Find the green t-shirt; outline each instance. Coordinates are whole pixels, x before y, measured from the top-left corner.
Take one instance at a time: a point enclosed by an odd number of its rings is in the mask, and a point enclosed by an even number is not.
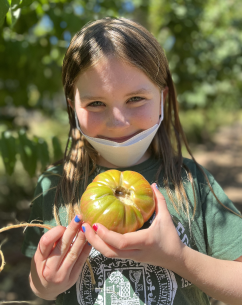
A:
[[[168,305],[209,304],[208,296],[191,283],[173,272],[164,268],[137,262],[127,259],[113,259],[104,257],[100,252],[92,248],[89,258],[95,277],[96,285],[92,287],[90,272],[87,264],[85,264],[77,282],[73,287],[57,297],[56,304],[71,305],[101,304],[106,305],[146,304],[153,305],[164,304]],[[193,177],[196,194],[196,211],[194,219],[189,226],[189,222],[183,213],[178,214],[174,208],[163,186],[163,175],[161,171],[158,184],[160,190],[165,197],[169,211],[172,216],[173,221],[180,238],[184,244],[202,253],[225,260],[234,260],[242,255],[242,219],[227,210],[219,204],[210,190],[202,173],[191,159],[184,159],[184,163],[189,169]],[[39,178],[35,193],[36,199],[33,204],[30,219],[41,220],[46,224],[56,226],[52,211],[56,187],[64,167],[60,165],[50,169]],[[118,170],[132,170],[140,173],[152,184],[155,180],[156,174],[160,161],[151,158],[142,163],[128,168],[123,168]],[[38,228],[27,228],[22,250],[26,256],[32,257],[36,250],[40,238],[45,231]],[[219,200],[226,206],[239,213],[210,173],[206,171],[210,183]],[[183,169],[183,181],[190,204],[192,216],[194,204],[194,198],[191,184],[188,180],[186,171]],[[66,209],[62,206],[59,211],[62,225],[67,226]],[[108,168],[98,167],[96,172],[91,175],[89,181],[90,183],[98,173],[108,170]],[[155,216],[154,214],[144,225],[141,229],[149,227]]]

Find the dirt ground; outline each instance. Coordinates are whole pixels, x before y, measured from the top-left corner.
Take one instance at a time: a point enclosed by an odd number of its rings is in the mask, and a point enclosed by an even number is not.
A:
[[[242,122],[241,122],[220,129],[215,135],[213,139],[213,143],[208,146],[197,146],[194,155],[197,161],[206,168],[214,175],[216,179],[221,185],[230,199],[234,202],[238,209],[242,212]],[[29,288],[28,279],[30,260],[22,255],[20,251],[23,236],[22,232],[19,233],[10,237],[10,233],[6,233],[6,237],[9,237],[9,242],[4,247],[4,251],[6,255],[7,264],[0,276],[0,304],[8,304],[12,305],[17,303],[17,301],[21,301],[21,304],[44,305],[51,305],[55,302],[49,302],[36,298]],[[8,215],[1,212],[0,219],[4,223],[11,220],[5,218],[11,217]],[[223,303],[215,300],[211,300],[211,305],[226,305]],[[25,216],[20,215],[17,219],[24,219]],[[16,251],[12,252],[13,246]],[[26,299],[26,303],[22,301]]]
[[[242,122],[233,124],[232,126],[221,127],[215,135],[213,139],[214,144],[209,147],[200,146],[196,150],[195,157],[197,161],[211,172],[222,187],[227,195],[234,203],[238,209],[242,212]]]
[[[197,148],[194,155],[197,161],[211,172],[222,187],[227,195],[233,202],[242,213],[242,123],[240,122],[232,125],[221,128],[215,135],[213,139],[213,144],[208,147],[202,146]],[[211,305],[225,305],[224,303],[216,300],[211,300]]]

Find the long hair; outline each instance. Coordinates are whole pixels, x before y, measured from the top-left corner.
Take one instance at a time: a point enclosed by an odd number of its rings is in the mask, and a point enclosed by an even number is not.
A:
[[[149,148],[157,159],[161,160],[160,167],[157,172],[157,180],[162,168],[164,171],[164,183],[167,193],[177,212],[184,211],[190,220],[189,209],[190,211],[189,203],[182,180],[182,168],[186,170],[189,181],[190,180],[193,190],[195,204],[193,214],[195,213],[196,205],[196,199],[194,185],[192,176],[188,169],[183,164],[182,152],[181,150],[183,141],[192,159],[194,159],[187,143],[178,115],[178,105],[175,88],[164,51],[152,34],[139,24],[130,20],[123,18],[108,18],[110,17],[89,23],[85,26],[74,36],[64,57],[62,73],[62,81],[66,100],[69,100],[74,101],[74,86],[78,76],[86,70],[97,63],[102,56],[114,56],[138,68],[146,74],[148,78],[162,90],[167,87],[169,88],[168,96],[164,106],[164,118]],[[74,111],[67,101],[67,109],[69,117],[70,129],[63,162],[64,167],[63,174],[57,187],[54,208],[54,214],[56,221],[60,224],[58,216],[58,199],[60,195],[63,197],[68,213],[68,223],[73,218],[76,213],[80,213],[79,206],[79,193],[80,181],[84,191],[87,185],[89,175],[96,169],[97,153],[93,147],[85,140],[79,131],[76,126]]]

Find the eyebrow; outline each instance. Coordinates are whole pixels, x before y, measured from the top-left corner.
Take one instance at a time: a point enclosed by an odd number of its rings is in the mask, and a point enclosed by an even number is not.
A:
[[[151,93],[151,91],[147,89],[143,88],[140,88],[142,89],[139,89],[135,91],[129,93],[124,96],[127,97],[134,95],[143,94]],[[105,98],[100,96],[95,96],[85,95],[84,96],[80,96],[80,99],[83,100],[100,100]]]

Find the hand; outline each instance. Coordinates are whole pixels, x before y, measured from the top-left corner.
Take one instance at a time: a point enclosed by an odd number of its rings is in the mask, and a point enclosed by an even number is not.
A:
[[[38,247],[31,263],[30,284],[33,291],[36,295],[44,299],[51,300],[55,299],[59,294],[65,291],[75,284],[86,260],[88,258],[91,248],[86,241],[84,233],[80,231],[81,227],[81,220],[80,215],[77,215],[66,228],[62,226],[58,226],[45,233],[40,240]],[[77,236],[74,242],[73,240],[77,234]]]
[[[156,184],[152,184],[152,188],[155,195],[156,207],[156,216],[153,222],[149,228],[130,233],[123,234],[123,235],[109,230],[100,224],[97,224],[97,229],[96,233],[90,225],[86,223],[84,225],[86,238],[93,247],[107,257],[114,258],[127,258],[136,261],[164,267],[173,271],[176,262],[178,265],[180,262],[182,252],[185,245],[181,242],[167,207],[165,199],[156,187]]]

